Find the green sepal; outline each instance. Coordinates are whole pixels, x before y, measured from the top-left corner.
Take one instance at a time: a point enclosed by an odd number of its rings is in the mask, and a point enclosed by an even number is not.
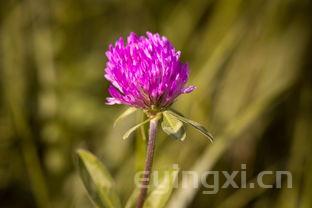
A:
[[[133,132],[138,128],[145,124],[151,120],[151,118],[148,119],[136,125],[128,130],[123,136],[123,138],[124,140],[128,138],[132,132]]]
[[[132,114],[136,112],[138,109],[133,107],[130,107],[128,108],[119,115],[116,119],[113,125],[115,127],[120,120],[122,120]]]

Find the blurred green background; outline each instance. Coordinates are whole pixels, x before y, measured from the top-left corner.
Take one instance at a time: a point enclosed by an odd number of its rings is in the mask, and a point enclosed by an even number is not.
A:
[[[174,107],[188,117],[204,124],[215,136],[215,142],[211,144],[197,132],[189,128],[187,138],[184,142],[174,140],[159,131],[154,169],[166,169],[176,162],[182,170],[193,170],[200,174],[208,170],[240,170],[241,164],[247,164],[247,179],[251,182],[261,170],[290,170],[293,175],[293,189],[223,189],[215,195],[202,195],[203,189],[176,189],[167,204],[169,208],[203,207],[224,208],[238,208],[243,207],[312,208],[311,116],[312,104],[311,81],[312,53],[312,5],[310,0],[189,0],[175,1],[72,0],[2,0],[0,6],[0,199],[0,208],[65,208],[69,207],[84,208],[92,207],[74,165],[73,156],[76,149],[83,148],[95,153],[108,168],[115,180],[118,193],[124,203],[134,189],[133,178],[135,171],[141,169],[144,161],[144,142],[137,136],[123,142],[122,134],[131,126],[138,122],[139,116],[126,120],[113,129],[111,124],[125,107],[105,105],[108,83],[102,76],[106,60],[104,54],[109,44],[121,36],[125,37],[131,30],[143,35],[147,31],[158,32],[168,37],[182,54],[182,60],[190,63],[191,75],[189,83],[199,87],[194,93],[180,97]]]

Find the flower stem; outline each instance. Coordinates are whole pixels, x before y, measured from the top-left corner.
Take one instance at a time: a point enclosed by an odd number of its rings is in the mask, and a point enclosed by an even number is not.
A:
[[[148,189],[152,167],[153,161],[154,152],[155,146],[156,134],[158,122],[159,118],[157,116],[150,121],[149,133],[149,137],[148,141],[146,157],[145,164],[144,177],[141,186],[140,194],[139,195],[136,208],[142,208],[145,201]]]

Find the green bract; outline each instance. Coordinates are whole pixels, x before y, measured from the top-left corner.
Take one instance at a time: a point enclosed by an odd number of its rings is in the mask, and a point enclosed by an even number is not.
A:
[[[176,139],[183,140],[186,138],[185,126],[184,125],[179,119],[168,112],[166,111],[165,110],[162,114],[163,116],[163,120],[161,124],[161,126],[164,132],[170,136]]]
[[[212,142],[213,141],[213,137],[211,133],[201,124],[184,117],[184,116],[171,110],[167,110],[158,113],[153,117],[159,117],[157,118],[162,119],[161,126],[164,132],[171,137],[182,141],[186,138],[185,124],[191,125],[193,127],[201,133],[206,137]],[[150,118],[149,118],[144,121],[136,125],[130,129],[124,134],[123,139],[124,139],[128,138],[131,134],[133,132],[141,126],[145,124],[152,119]],[[128,116],[137,111],[137,109],[131,107],[124,111],[116,120],[114,124]]]

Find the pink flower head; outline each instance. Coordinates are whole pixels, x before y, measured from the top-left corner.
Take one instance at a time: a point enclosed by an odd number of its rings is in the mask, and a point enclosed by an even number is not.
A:
[[[176,50],[166,37],[148,32],[145,34],[148,36],[138,36],[132,32],[128,37],[125,44],[123,38],[119,38],[114,45],[110,44],[106,55],[108,59],[105,70],[105,77],[111,84],[108,89],[111,97],[107,97],[107,104],[111,105],[116,104],[123,104],[146,110],[155,109],[162,110],[168,108],[180,94],[189,93],[196,88],[193,86],[184,87],[189,77],[189,69],[188,65],[181,62],[180,59],[181,52]]]

